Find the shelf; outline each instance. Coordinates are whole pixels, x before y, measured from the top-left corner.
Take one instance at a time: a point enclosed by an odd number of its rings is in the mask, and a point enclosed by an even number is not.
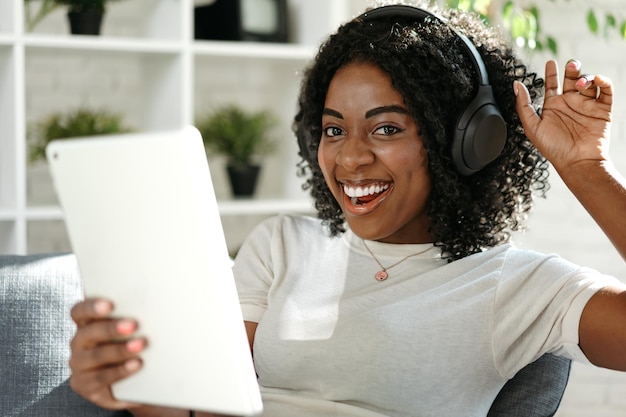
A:
[[[38,49],[52,50],[56,49],[86,51],[105,51],[125,53],[164,53],[173,54],[180,53],[182,46],[181,42],[148,39],[126,38],[117,38],[98,36],[80,36],[58,35],[35,35],[29,34],[24,36],[24,45],[30,49]]]
[[[64,216],[61,208],[57,206],[41,206],[39,207],[31,207],[26,210],[26,220],[62,220]]]
[[[277,213],[293,212],[302,213],[311,213],[314,209],[311,201],[304,199],[291,200],[279,199],[242,199],[240,200],[218,201],[219,212],[223,215],[265,215]]]
[[[238,200],[218,201],[219,213],[224,216],[249,215],[269,215],[277,213],[311,213],[314,211],[312,202],[306,199],[236,199]],[[64,216],[62,209],[57,206],[34,206],[26,209],[24,217],[29,221],[63,220]],[[16,210],[7,209],[0,209],[0,221],[13,221],[17,216]]]
[[[0,209],[0,222],[10,222],[15,220],[17,216],[15,210],[5,209]]]
[[[0,34],[0,46],[12,46],[14,43],[14,37],[10,35],[4,34]]]
[[[204,55],[214,57],[253,58],[304,61],[312,58],[315,53],[315,49],[309,46],[290,44],[262,43],[244,42],[213,41],[195,41],[193,44],[193,52],[198,56]]]

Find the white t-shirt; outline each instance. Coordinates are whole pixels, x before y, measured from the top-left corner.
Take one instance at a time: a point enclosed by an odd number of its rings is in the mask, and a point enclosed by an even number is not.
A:
[[[259,225],[242,246],[235,262],[234,270],[245,320],[258,323],[253,350],[255,363],[267,417],[372,416],[485,416],[501,387],[519,370],[548,351],[580,361],[587,361],[578,346],[578,325],[582,310],[589,298],[600,288],[619,281],[589,269],[579,267],[556,256],[518,250],[507,244],[451,263],[441,259],[439,250],[428,244],[390,244],[368,241],[367,245],[382,265],[390,266],[408,255],[427,250],[388,269],[389,279],[379,282],[374,274],[381,269],[358,237],[349,231],[339,237],[331,237],[318,219],[281,215]]]

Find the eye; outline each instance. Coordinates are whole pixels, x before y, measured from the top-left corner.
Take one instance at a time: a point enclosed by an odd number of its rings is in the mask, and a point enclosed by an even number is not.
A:
[[[375,130],[375,134],[390,136],[394,134],[398,133],[402,131],[402,129],[389,125],[385,125]]]
[[[329,127],[324,130],[324,134],[328,137],[334,137],[343,134],[343,132],[340,128],[336,127]]]

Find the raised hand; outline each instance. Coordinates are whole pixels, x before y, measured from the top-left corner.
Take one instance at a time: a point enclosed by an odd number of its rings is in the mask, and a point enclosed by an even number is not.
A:
[[[581,63],[575,60],[571,60],[566,64],[562,92],[559,91],[558,69],[555,61],[547,61],[545,71],[545,98],[541,115],[537,114],[531,105],[528,92],[523,84],[516,82],[514,88],[517,97],[516,104],[526,135],[545,157],[561,172],[580,162],[591,161],[605,161],[609,159],[608,152],[613,99],[613,86],[609,79],[601,75],[584,75],[581,71]]]

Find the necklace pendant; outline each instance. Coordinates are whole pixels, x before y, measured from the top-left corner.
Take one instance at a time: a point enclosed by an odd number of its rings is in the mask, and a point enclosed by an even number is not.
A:
[[[381,281],[383,281],[387,279],[388,277],[388,273],[384,270],[378,271],[375,275],[376,280]]]

